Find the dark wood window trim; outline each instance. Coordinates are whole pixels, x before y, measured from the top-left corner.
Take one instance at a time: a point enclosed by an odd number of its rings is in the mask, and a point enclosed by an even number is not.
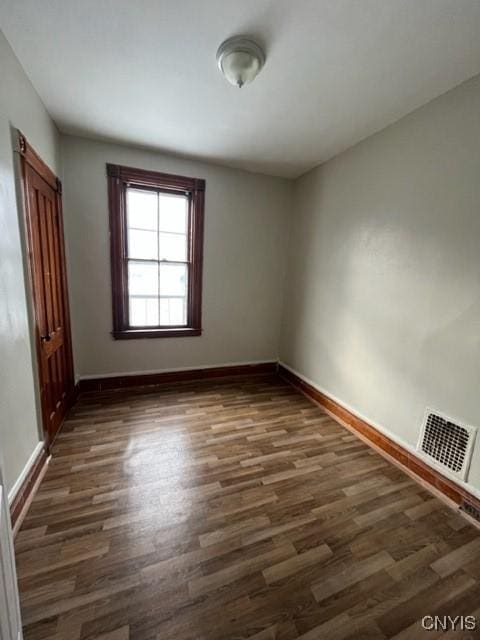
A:
[[[126,339],[197,336],[202,334],[201,321],[203,248],[204,204],[205,180],[168,174],[111,164],[107,164],[108,195],[109,205],[111,257],[113,327],[112,335],[116,339]],[[171,193],[187,194],[189,198],[189,268],[187,314],[187,325],[179,327],[156,327],[134,328],[129,326],[128,311],[127,254],[126,229],[126,190],[132,186],[148,188]]]

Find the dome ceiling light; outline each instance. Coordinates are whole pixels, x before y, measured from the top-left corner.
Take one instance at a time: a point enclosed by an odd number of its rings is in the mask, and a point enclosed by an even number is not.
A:
[[[216,57],[218,66],[227,80],[232,84],[240,88],[244,85],[253,81],[260,71],[265,62],[265,55],[261,47],[255,42],[243,36],[234,36],[224,41],[220,46],[217,52]]]

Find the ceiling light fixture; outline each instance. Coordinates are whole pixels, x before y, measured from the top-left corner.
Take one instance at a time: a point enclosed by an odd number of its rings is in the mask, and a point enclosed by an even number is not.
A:
[[[216,57],[219,68],[230,83],[240,88],[244,85],[253,81],[265,63],[265,55],[262,49],[258,44],[251,40],[242,36],[234,36],[224,41],[218,49]]]

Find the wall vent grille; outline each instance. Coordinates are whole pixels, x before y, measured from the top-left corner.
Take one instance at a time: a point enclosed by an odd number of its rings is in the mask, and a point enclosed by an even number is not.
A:
[[[465,480],[467,475],[476,432],[475,428],[461,424],[436,412],[427,410],[422,427],[418,446],[418,450],[436,466],[447,472],[451,476]]]

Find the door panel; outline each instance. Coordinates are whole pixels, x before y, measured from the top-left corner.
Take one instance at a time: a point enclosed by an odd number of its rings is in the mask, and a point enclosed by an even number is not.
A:
[[[36,155],[30,164],[27,153],[23,158],[22,170],[24,182],[30,266],[33,295],[41,401],[46,444],[50,445],[63,421],[73,396],[74,387],[67,291],[60,186],[59,182]]]

